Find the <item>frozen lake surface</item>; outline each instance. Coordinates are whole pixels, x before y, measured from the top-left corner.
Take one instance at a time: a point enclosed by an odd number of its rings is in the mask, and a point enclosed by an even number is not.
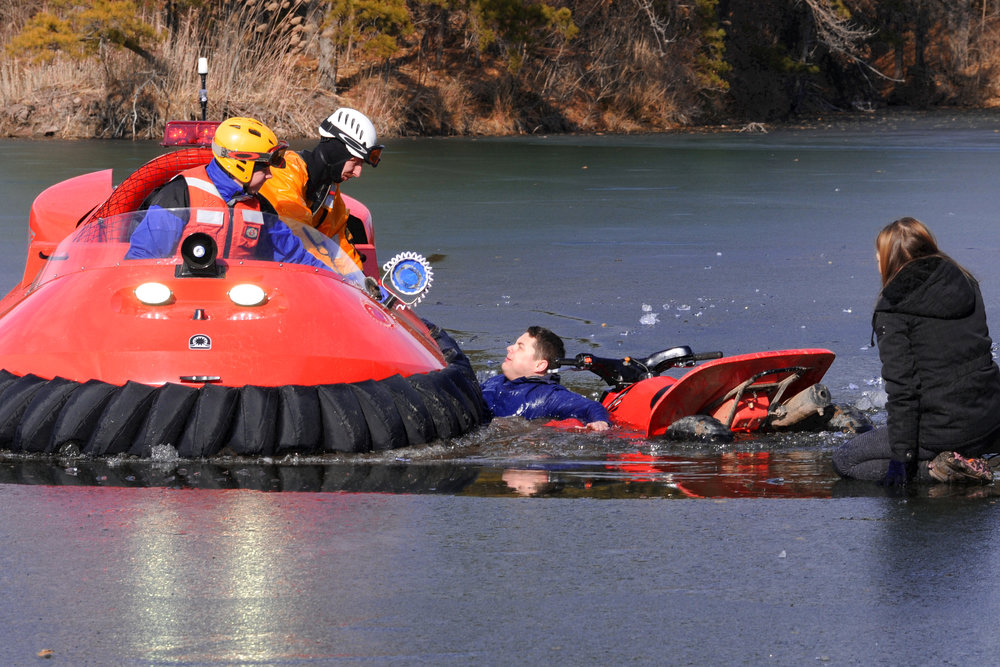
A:
[[[44,648],[68,664],[467,664],[601,664],[630,661],[642,664],[992,662],[999,644],[983,623],[999,605],[987,574],[998,551],[994,489],[920,489],[902,497],[836,479],[829,456],[845,436],[833,433],[774,436],[716,446],[620,439],[502,420],[453,442],[371,456],[257,461],[0,459],[0,569],[5,663],[33,663]],[[498,370],[506,345],[532,323],[547,326],[565,338],[569,355],[584,351],[606,356],[642,355],[679,344],[733,354],[780,348],[828,348],[838,355],[825,380],[837,402],[879,406],[879,357],[869,346],[871,309],[878,291],[872,240],[883,224],[907,214],[927,222],[945,250],[979,277],[994,334],[1000,329],[1000,274],[994,200],[1000,121],[994,114],[932,115],[747,134],[392,140],[381,165],[343,188],[373,209],[381,260],[408,249],[430,257],[436,281],[419,313],[455,334],[483,378]],[[151,143],[5,141],[0,176],[0,289],[15,285],[23,268],[29,203],[47,185],[96,168],[114,168],[116,180],[163,150]],[[564,383],[594,397],[602,388],[596,377],[566,372]]]

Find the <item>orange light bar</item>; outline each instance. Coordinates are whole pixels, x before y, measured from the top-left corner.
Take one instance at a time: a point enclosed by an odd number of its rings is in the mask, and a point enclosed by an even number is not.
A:
[[[210,146],[214,137],[215,132],[220,123],[219,121],[170,121],[166,124],[162,146]]]

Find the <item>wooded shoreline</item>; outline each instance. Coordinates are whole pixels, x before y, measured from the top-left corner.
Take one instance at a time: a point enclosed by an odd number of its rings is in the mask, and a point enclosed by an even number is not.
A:
[[[381,136],[490,136],[566,133],[766,130],[769,126],[807,124],[832,115],[859,113],[859,118],[903,110],[991,109],[1000,99],[1000,0],[961,2],[864,0],[493,0],[433,2],[422,0],[94,0],[40,4],[23,0],[0,0],[0,47],[0,137],[158,139],[167,120],[200,118],[198,58],[208,58],[206,116],[211,119],[244,114],[258,118],[287,138],[314,137],[318,122],[340,105],[357,108],[373,119]]]
[[[889,132],[926,129],[949,130],[991,130],[1000,134],[1000,107],[940,107],[928,109],[916,109],[893,107],[877,111],[848,111],[763,123],[727,123],[692,125],[666,130],[655,130],[635,132],[552,132],[538,133],[534,136],[631,136],[672,134],[687,135],[713,134],[756,135],[786,132],[826,132],[833,134],[844,132]],[[57,133],[43,132],[34,133],[20,132],[6,137],[30,141],[114,139],[108,137],[62,136]],[[423,138],[443,139],[510,138],[529,135],[515,134],[497,134],[493,135],[427,135]],[[295,144],[305,145],[317,138],[315,133],[281,133],[282,138]],[[390,143],[393,138],[420,138],[422,135],[385,135],[379,139]],[[162,135],[136,138],[140,140],[163,140]]]

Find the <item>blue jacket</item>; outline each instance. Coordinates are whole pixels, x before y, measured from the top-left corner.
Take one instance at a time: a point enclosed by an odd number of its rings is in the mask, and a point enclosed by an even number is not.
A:
[[[495,417],[519,416],[529,419],[546,418],[559,420],[573,418],[585,423],[600,421],[610,422],[609,414],[600,403],[584,397],[559,384],[557,378],[537,376],[523,377],[510,380],[501,374],[490,378],[482,384],[483,397],[489,409]]]
[[[166,209],[185,209],[189,207],[188,186],[183,178],[175,178],[148,198],[148,213],[130,237],[130,248],[124,258],[133,259],[168,257],[174,254],[187,222]],[[308,265],[330,270],[328,266],[314,257],[307,251],[291,229],[275,216],[270,224],[266,225],[257,245],[256,255],[259,259]],[[244,195],[243,186],[230,176],[213,160],[207,167],[208,174],[222,198],[231,204]],[[220,247],[220,256],[224,250]]]

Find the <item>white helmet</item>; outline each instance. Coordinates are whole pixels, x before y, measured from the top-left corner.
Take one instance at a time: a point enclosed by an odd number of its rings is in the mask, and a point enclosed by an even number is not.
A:
[[[346,146],[351,155],[363,160],[374,167],[378,165],[384,146],[377,144],[377,135],[373,123],[363,114],[356,110],[348,108],[339,108],[319,125],[319,133],[322,137],[339,139]]]

